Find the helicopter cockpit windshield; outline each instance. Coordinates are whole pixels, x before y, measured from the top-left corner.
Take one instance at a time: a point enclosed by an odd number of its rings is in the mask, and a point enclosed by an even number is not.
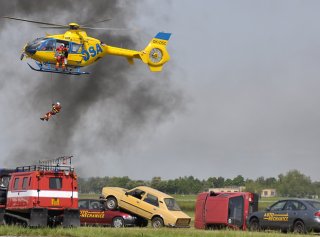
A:
[[[45,39],[46,38],[38,38],[28,43],[25,49],[27,53],[34,54],[37,50],[38,48],[42,43]]]

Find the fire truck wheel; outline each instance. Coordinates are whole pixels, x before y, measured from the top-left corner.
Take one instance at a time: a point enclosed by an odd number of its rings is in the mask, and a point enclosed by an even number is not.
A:
[[[257,218],[253,218],[250,220],[249,229],[252,231],[260,231],[260,227],[259,220]]]
[[[112,227],[119,228],[125,227],[124,226],[124,219],[121,217],[115,217],[112,221]]]
[[[116,209],[118,205],[117,203],[117,199],[113,197],[108,197],[106,201],[106,205],[109,210],[114,210]]]
[[[152,227],[155,228],[160,228],[164,226],[164,223],[162,218],[160,217],[154,217],[151,222],[152,222]]]

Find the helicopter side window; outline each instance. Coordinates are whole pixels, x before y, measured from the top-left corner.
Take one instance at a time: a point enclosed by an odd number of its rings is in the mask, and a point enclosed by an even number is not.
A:
[[[81,53],[81,49],[82,45],[74,43],[72,43],[70,51],[70,53]]]
[[[49,40],[45,40],[41,45],[39,50],[44,51],[54,51],[54,47],[55,41],[52,39],[47,39]]]
[[[59,48],[63,43],[65,46],[65,47],[69,48],[69,42],[67,41],[57,41],[56,44],[56,49]]]

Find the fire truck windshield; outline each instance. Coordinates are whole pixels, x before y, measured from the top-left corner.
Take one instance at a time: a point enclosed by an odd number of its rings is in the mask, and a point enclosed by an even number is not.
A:
[[[164,200],[166,205],[168,209],[168,210],[175,211],[181,211],[181,210],[175,199],[171,198],[165,198]]]

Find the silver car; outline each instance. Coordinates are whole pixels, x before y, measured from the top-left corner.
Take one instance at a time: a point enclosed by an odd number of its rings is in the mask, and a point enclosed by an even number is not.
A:
[[[320,203],[318,200],[308,199],[285,199],[276,202],[264,211],[253,212],[248,219],[248,223],[249,229],[253,231],[257,231],[267,229],[275,229],[283,231],[283,232],[292,231],[296,233],[306,233],[312,231],[316,232],[320,232]]]

